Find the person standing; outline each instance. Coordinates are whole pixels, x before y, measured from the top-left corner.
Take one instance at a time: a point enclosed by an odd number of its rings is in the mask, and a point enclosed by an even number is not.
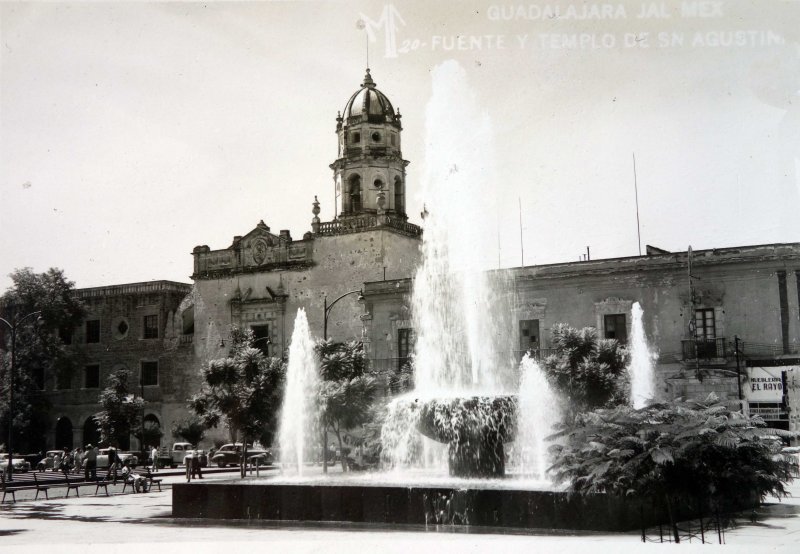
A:
[[[86,481],[93,480],[93,481],[97,479],[96,473],[98,449],[90,444],[86,446],[85,462],[84,477]]]
[[[151,451],[152,467],[152,472],[157,472],[158,466],[158,448],[154,445]]]

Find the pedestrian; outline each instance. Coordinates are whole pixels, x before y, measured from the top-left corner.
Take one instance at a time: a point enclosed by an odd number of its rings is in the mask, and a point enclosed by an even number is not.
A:
[[[117,453],[117,449],[113,447],[110,447],[108,453],[108,471],[106,477],[107,482],[110,478],[115,486],[118,478],[118,472],[119,464],[121,460]]]
[[[98,449],[90,444],[87,444],[86,449],[84,471],[84,479],[87,481],[91,480],[94,481],[97,479],[96,471],[97,463]]]
[[[154,445],[151,451],[152,466],[152,470],[153,472],[157,472],[158,468],[158,448]]]
[[[203,479],[201,465],[201,450],[195,450],[192,460],[192,472],[193,476],[197,476],[198,478]]]
[[[83,456],[83,450],[80,446],[73,452],[72,459],[72,465],[74,473],[79,474],[82,468]]]

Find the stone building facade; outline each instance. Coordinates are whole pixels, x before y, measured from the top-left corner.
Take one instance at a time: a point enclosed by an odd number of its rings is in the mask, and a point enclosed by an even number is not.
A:
[[[499,282],[508,283],[509,311],[507,334],[513,337],[515,359],[530,349],[539,357],[550,354],[552,326],[564,322],[576,327],[594,326],[603,337],[626,341],[631,329],[631,308],[635,301],[643,307],[645,333],[657,355],[658,394],[663,398],[696,397],[713,392],[723,398],[740,399],[751,412],[761,414],[772,426],[797,428],[796,414],[787,410],[800,361],[800,244],[794,243],[671,253],[651,247],[646,256],[523,267],[503,271]],[[405,343],[413,334],[409,297],[412,284],[410,279],[369,282],[364,287],[368,327],[367,339],[377,367],[400,367],[411,348]]]
[[[62,338],[73,346],[81,361],[78,371],[51,376],[45,383],[45,393],[53,407],[50,414],[52,422],[46,443],[52,447],[66,447],[75,448],[99,441],[94,415],[100,410],[98,399],[110,373],[126,368],[131,374],[132,392],[147,400],[144,417],[146,425],[159,426],[169,441],[170,423],[185,416],[187,393],[200,384],[193,349],[193,310],[185,300],[191,291],[191,285],[167,281],[154,281],[113,286],[78,289],[75,294],[87,305],[88,315],[82,325],[75,329],[62,331]],[[134,442],[120,445],[124,449],[140,446]]]

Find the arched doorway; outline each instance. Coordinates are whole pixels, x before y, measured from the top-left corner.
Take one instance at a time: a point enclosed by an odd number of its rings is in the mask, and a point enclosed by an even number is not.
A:
[[[71,450],[73,449],[73,426],[71,420],[66,417],[62,417],[57,420],[55,432],[55,448],[60,449],[67,448]]]
[[[92,415],[86,419],[83,428],[83,447],[89,444],[96,446],[100,441],[100,437],[97,420]]]
[[[163,435],[158,418],[154,414],[149,414],[144,417],[144,425],[143,442],[145,447],[160,447],[161,439]]]

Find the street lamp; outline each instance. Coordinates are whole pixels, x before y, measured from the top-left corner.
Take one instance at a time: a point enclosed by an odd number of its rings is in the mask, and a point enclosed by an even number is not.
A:
[[[9,396],[8,419],[8,437],[7,441],[8,459],[7,469],[9,482],[13,480],[13,449],[12,445],[13,437],[13,427],[12,422],[13,416],[15,359],[16,341],[16,336],[17,328],[26,320],[34,316],[40,315],[42,311],[35,311],[24,316],[16,320],[13,324],[0,316],[0,320],[11,330],[11,361],[9,373]]]
[[[335,304],[344,297],[354,294],[358,294],[358,300],[363,302],[364,298],[363,291],[360,289],[344,293],[329,304],[327,300],[327,294],[324,298],[323,338],[323,339],[327,341],[327,333],[329,313]],[[323,450],[322,454],[323,464],[323,472],[327,474],[327,462],[328,444],[327,429],[323,429]]]
[[[346,296],[354,294],[358,294],[358,300],[363,302],[364,298],[363,291],[360,289],[345,293],[334,300],[329,304],[327,300],[327,294],[324,298],[324,314],[323,337],[327,341],[327,330],[329,314],[334,305],[340,300]]]

